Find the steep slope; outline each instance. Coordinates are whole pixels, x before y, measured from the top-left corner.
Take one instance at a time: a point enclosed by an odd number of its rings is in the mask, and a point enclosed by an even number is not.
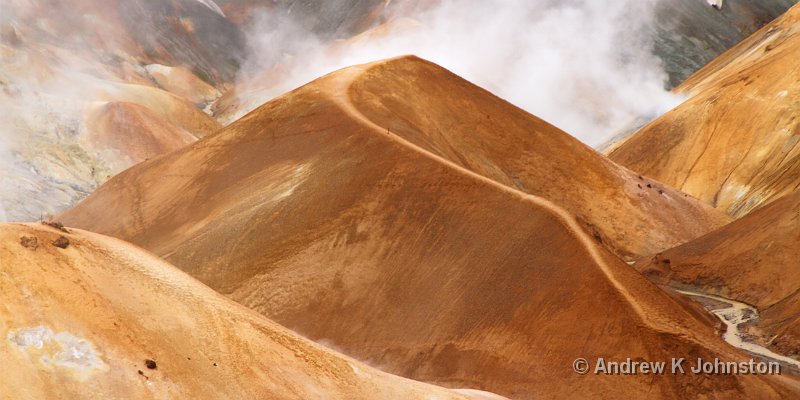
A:
[[[214,0],[175,0],[171,1],[153,0],[127,0],[112,3],[113,15],[120,20],[127,36],[140,46],[152,62],[177,66],[185,66],[211,83],[220,86],[233,81],[245,57],[246,45],[245,36],[239,27],[219,13]]]
[[[800,270],[795,266],[800,254],[800,192],[796,192],[771,203],[722,228],[681,246],[664,252],[650,260],[640,262],[636,267],[659,282],[688,285],[754,305],[762,312],[757,324],[768,343],[778,347],[778,351],[795,356],[800,355],[800,325],[797,320],[800,313]]]
[[[0,23],[8,23],[23,31],[34,29],[39,31],[38,39],[55,47],[89,49],[109,63],[122,62],[131,57],[150,63],[185,66],[215,83],[222,84],[232,81],[244,56],[246,45],[244,35],[238,26],[198,0],[137,0],[115,1],[80,0],[64,3],[47,0],[31,0],[25,1],[3,0],[4,15],[0,17]],[[29,32],[20,32],[20,36],[30,40]]]
[[[725,223],[727,219],[683,194],[621,168],[551,125],[516,108],[433,64],[410,59],[375,65],[354,80],[347,93],[356,109],[375,125],[397,135],[421,148],[471,171],[518,190],[545,198],[564,207],[585,222],[596,238],[621,257],[634,257],[644,255],[669,247],[668,243],[680,243],[709,229]]]
[[[0,392],[15,398],[36,399],[118,398],[139,399],[190,398],[194,399],[253,398],[308,399],[312,398],[341,399],[395,398],[399,399],[464,398],[441,389],[387,375],[314,344],[216,293],[168,264],[144,251],[121,241],[86,232],[63,232],[49,227],[29,225],[0,225],[0,283],[3,305],[0,311],[1,354],[6,368],[0,383]],[[67,237],[69,244],[63,249],[51,244],[61,237]],[[148,367],[145,360],[156,361]]]
[[[117,102],[113,102],[100,105],[89,115],[87,123],[88,129],[87,140],[91,142],[92,147],[115,153],[112,158],[123,164],[125,168],[160,154],[179,149],[195,141],[196,137],[186,131],[174,126],[145,107],[133,103]]]
[[[171,67],[158,64],[152,64],[145,67],[148,74],[155,82],[158,86],[197,105],[203,105],[211,103],[220,96],[220,92],[215,88],[202,80],[188,69],[184,67]]]
[[[760,1],[738,0],[726,0],[721,9],[712,8],[705,0],[670,0],[655,2],[654,7],[655,16],[650,35],[653,42],[653,52],[662,60],[665,71],[669,76],[669,86],[674,87],[680,84],[692,74],[721,54],[735,45],[763,26],[778,17],[796,3],[796,0],[764,0]]]
[[[369,53],[363,49],[377,41],[400,36],[422,28],[420,22],[409,18],[393,18],[388,21],[347,39],[335,40],[292,57],[282,57],[275,60],[262,60],[257,67],[252,67],[240,76],[235,86],[223,93],[210,107],[215,119],[226,125],[231,123],[276,97],[297,87],[306,80],[315,79],[316,75],[308,77],[316,71],[325,70],[326,65],[339,63],[331,61],[350,55]],[[330,65],[330,70],[339,69]]]
[[[700,312],[670,297],[597,244],[572,215],[552,203],[501,184],[432,152],[449,142],[433,132],[424,147],[413,143],[409,128],[388,131],[360,110],[379,114],[381,103],[359,99],[359,85],[370,85],[378,73],[387,75],[384,83],[395,90],[390,71],[437,91],[436,80],[446,79],[454,90],[469,92],[495,118],[516,117],[519,131],[545,137],[566,135],[416,58],[403,58],[339,71],[275,100],[227,128],[184,149],[143,163],[121,174],[63,217],[65,222],[124,237],[162,255],[217,290],[295,330],[397,374],[450,387],[474,387],[515,398],[658,397],[668,398],[745,396],[767,398],[789,395],[782,383],[766,377],[706,376],[641,376],[619,377],[575,374],[571,365],[576,358],[667,360],[675,354],[734,360],[742,357],[722,342]],[[480,153],[491,166],[495,147],[489,143]],[[593,153],[575,143],[569,150]],[[463,117],[469,119],[473,109],[461,107]],[[554,156],[564,154],[560,148],[547,148]],[[398,108],[401,117],[414,115]],[[445,157],[460,154],[455,147]]]
[[[202,137],[220,129],[221,125],[186,99],[175,95],[164,90],[144,85],[96,82],[95,92],[87,91],[92,98],[100,100],[128,102],[140,105],[147,108],[172,124],[197,137]]]
[[[376,125],[460,166],[513,188],[551,200],[577,215],[603,243],[619,256],[629,259],[651,254],[684,242],[723,224],[730,220],[720,213],[670,188],[621,168],[551,125],[522,111],[433,64],[407,58],[375,66],[357,77],[348,94],[357,109]]]
[[[737,217],[744,215],[761,205],[800,188],[800,149],[797,145],[800,134],[800,119],[795,117],[800,109],[800,71],[795,61],[800,55],[800,6],[795,6],[786,14],[710,64],[678,89],[693,96],[679,106],[636,133],[609,154],[611,159],[631,169],[675,187]]]

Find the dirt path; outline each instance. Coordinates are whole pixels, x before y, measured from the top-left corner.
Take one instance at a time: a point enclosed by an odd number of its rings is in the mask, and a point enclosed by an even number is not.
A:
[[[340,106],[343,111],[364,125],[387,137],[391,140],[411,150],[422,154],[426,157],[431,158],[449,167],[458,172],[547,210],[559,218],[560,222],[577,238],[583,243],[584,247],[590,256],[601,269],[609,281],[626,299],[630,306],[644,323],[652,328],[663,331],[667,330],[662,324],[656,323],[646,314],[637,300],[619,280],[600,254],[592,238],[583,230],[575,219],[569,212],[545,199],[516,190],[467,169],[411,143],[403,138],[391,133],[384,127],[379,126],[362,114],[353,103],[348,93],[351,83],[361,74],[367,70],[368,66],[354,66],[338,72],[335,80],[327,80],[332,83],[330,92],[332,99]]]

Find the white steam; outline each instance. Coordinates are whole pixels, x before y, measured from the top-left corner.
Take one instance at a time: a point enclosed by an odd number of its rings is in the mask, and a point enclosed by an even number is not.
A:
[[[88,194],[100,183],[96,175],[105,171],[101,161],[81,144],[80,135],[84,128],[82,115],[87,97],[86,84],[69,76],[80,76],[74,67],[53,57],[45,68],[39,56],[46,57],[34,51],[28,52],[1,46],[6,57],[0,63],[0,143],[0,222],[5,221],[35,220],[62,210]]]
[[[106,155],[105,148],[92,139],[87,123],[90,112],[106,101],[125,97],[116,94],[128,83],[123,79],[130,77],[136,82],[145,82],[146,70],[119,44],[124,42],[106,21],[94,14],[84,14],[82,10],[55,13],[49,12],[48,3],[41,1],[0,0],[0,85],[0,221],[31,221],[55,214],[71,206],[89,194],[112,175],[129,165],[123,155],[114,154]]]
[[[111,176],[129,166],[134,161],[123,152],[106,145],[103,138],[121,136],[128,133],[112,131],[116,125],[93,124],[92,117],[103,111],[108,102],[133,103],[154,112],[166,127],[173,121],[168,118],[188,112],[194,104],[160,89],[144,66],[152,57],[128,35],[128,31],[115,20],[114,8],[99,0],[82,1],[80,6],[42,0],[0,0],[0,221],[31,221],[61,212],[87,196]],[[222,12],[213,0],[197,0],[215,12]],[[134,134],[124,139],[133,149],[142,141]],[[154,14],[160,8],[154,3],[139,1],[140,6],[151,6]],[[190,127],[177,124],[171,128],[185,129],[188,137]],[[212,13],[199,7],[200,16]],[[149,128],[146,124],[141,127],[134,125],[139,132]]]
[[[663,88],[666,78],[658,58],[652,55],[647,28],[652,24],[654,0],[573,1],[567,0],[443,0],[440,5],[419,15],[406,16],[419,23],[397,18],[372,34],[331,47],[290,20],[290,15],[265,11],[249,30],[254,55],[245,66],[240,87],[259,88],[240,95],[243,107],[235,117],[253,109],[273,97],[338,68],[408,54],[414,54],[438,64],[556,125],[590,145],[599,144],[621,129],[629,128],[637,120],[654,117],[676,105],[680,100]],[[265,71],[275,79],[264,79]]]

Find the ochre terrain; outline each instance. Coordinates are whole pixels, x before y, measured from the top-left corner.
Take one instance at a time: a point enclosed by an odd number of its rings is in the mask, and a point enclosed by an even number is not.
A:
[[[87,119],[88,132],[85,139],[90,142],[92,147],[115,153],[111,157],[127,167],[164,153],[179,149],[197,140],[195,136],[180,128],[176,127],[147,108],[133,103],[117,102],[111,102],[97,106]]]
[[[800,67],[797,62],[800,57],[800,6],[795,6],[783,16],[724,54],[694,75],[677,90],[692,97],[673,110],[642,129],[609,153],[611,159],[633,170],[681,190],[737,218],[762,205],[800,188]]]
[[[550,200],[577,216],[597,240],[623,258],[633,258],[671,247],[669,243],[680,243],[727,222],[727,218],[682,193],[620,167],[563,132],[433,64],[407,61],[377,64],[355,79],[347,92],[355,109],[380,129],[386,129],[420,148],[464,168],[512,188]]]
[[[375,64],[364,73],[338,79],[354,81],[347,89],[342,85],[334,90],[344,91],[355,109],[378,130],[386,131],[459,166],[515,189],[551,200],[577,215],[593,234],[617,255],[629,260],[651,254],[694,238],[729,221],[723,214],[683,194],[650,179],[646,179],[620,167],[563,132],[439,67],[425,62],[402,59],[393,62]]]
[[[141,105],[178,127],[197,137],[202,137],[220,129],[221,125],[212,118],[186,99],[180,97],[161,89],[149,86],[129,84],[115,84],[99,86],[93,94],[96,99],[127,102]]]
[[[3,398],[28,399],[309,399],[467,399],[439,388],[384,374],[354,360],[344,357],[302,338],[258,314],[222,296],[151,254],[122,241],[82,231],[66,232],[42,225],[0,225],[0,294],[3,306],[0,310],[0,347],[4,368],[0,389]]]
[[[674,190],[620,168],[555,128],[431,64],[411,56],[339,71],[272,101],[228,127],[183,149],[151,160],[118,175],[62,218],[67,224],[121,237],[163,256],[218,291],[300,333],[393,373],[450,387],[483,389],[513,398],[733,398],[783,398],[793,395],[783,378],[744,376],[580,376],[571,367],[576,358],[668,360],[672,357],[745,359],[720,339],[707,314],[655,286],[603,247],[640,254],[691,238],[727,220]]]
[[[676,248],[666,251],[636,265],[637,269],[661,283],[677,285],[688,285],[709,293],[715,293],[756,306],[761,311],[761,317],[757,322],[761,337],[778,352],[796,357],[800,354],[800,296],[800,270],[796,262],[800,257],[800,192],[795,192],[771,203],[720,229]]]

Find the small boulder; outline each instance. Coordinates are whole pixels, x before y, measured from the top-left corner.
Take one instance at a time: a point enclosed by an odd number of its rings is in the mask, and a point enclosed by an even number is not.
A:
[[[60,236],[60,237],[53,241],[52,244],[56,247],[63,249],[66,249],[70,244],[70,243],[69,239],[63,236]]]
[[[34,250],[38,249],[39,245],[37,237],[29,237],[25,236],[20,239],[20,241],[21,245],[26,248],[33,250]]]

